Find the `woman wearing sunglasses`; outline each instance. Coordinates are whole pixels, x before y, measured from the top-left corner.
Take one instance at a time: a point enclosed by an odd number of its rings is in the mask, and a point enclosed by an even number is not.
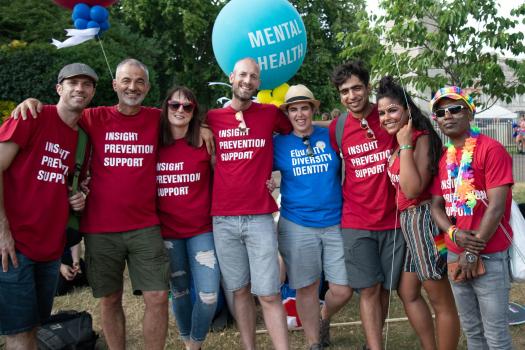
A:
[[[157,168],[157,205],[162,233],[170,260],[171,276],[170,284],[173,297],[173,308],[180,335],[187,349],[199,349],[207,334],[216,309],[219,292],[220,272],[216,257],[212,231],[212,220],[210,215],[211,199],[211,182],[212,178],[211,159],[200,137],[200,127],[201,123],[197,101],[192,91],[185,87],[175,87],[169,91],[162,105],[160,132],[160,147]],[[192,278],[195,289],[195,301],[193,306],[189,290]]]
[[[396,189],[396,202],[400,216],[400,224],[407,246],[404,268],[398,292],[403,302],[406,313],[420,340],[422,348],[426,350],[443,349],[456,349],[459,338],[459,322],[453,296],[449,282],[446,277],[447,267],[443,249],[443,237],[432,220],[430,210],[431,195],[429,189],[433,176],[437,173],[439,159],[442,152],[442,142],[428,119],[414,103],[409,95],[391,77],[387,76],[381,79],[377,93],[377,102],[381,126],[391,135],[396,135],[398,145],[389,160],[388,171],[391,182]],[[425,289],[435,313],[436,323],[436,335],[434,331],[432,316],[427,304],[421,294],[421,286]]]

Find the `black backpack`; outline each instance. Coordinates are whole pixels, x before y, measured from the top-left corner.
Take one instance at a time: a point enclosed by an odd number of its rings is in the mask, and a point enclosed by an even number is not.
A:
[[[92,324],[92,317],[87,311],[80,312],[72,310],[68,311],[61,311],[53,315],[37,330],[38,350],[94,350],[98,335],[93,331]]]

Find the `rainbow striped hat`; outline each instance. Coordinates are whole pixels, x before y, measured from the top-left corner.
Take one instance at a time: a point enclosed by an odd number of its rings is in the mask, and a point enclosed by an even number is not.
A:
[[[445,98],[449,98],[455,100],[463,100],[467,105],[474,115],[476,111],[476,107],[471,96],[465,92],[460,88],[456,86],[451,86],[449,87],[444,87],[439,89],[435,94],[430,103],[431,110],[433,111],[434,106],[440,99]]]

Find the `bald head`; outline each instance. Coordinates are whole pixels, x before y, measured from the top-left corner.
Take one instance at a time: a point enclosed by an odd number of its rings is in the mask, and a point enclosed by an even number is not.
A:
[[[237,61],[234,66],[233,71],[232,73],[235,74],[242,67],[243,69],[250,68],[252,68],[249,70],[255,70],[259,76],[260,74],[260,68],[256,60],[250,57],[246,57]]]

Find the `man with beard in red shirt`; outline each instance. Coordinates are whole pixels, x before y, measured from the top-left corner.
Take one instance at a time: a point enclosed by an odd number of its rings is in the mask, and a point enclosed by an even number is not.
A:
[[[255,349],[255,306],[252,293],[258,296],[262,307],[264,319],[275,349],[288,349],[287,327],[284,310],[281,304],[277,241],[277,237],[272,213],[278,210],[276,204],[265,183],[271,176],[273,160],[273,149],[272,140],[273,132],[288,133],[292,130],[290,122],[278,108],[270,104],[261,104],[251,101],[260,84],[260,70],[258,65],[252,58],[245,58],[237,62],[230,76],[233,94],[232,103],[227,107],[209,111],[207,117],[207,122],[214,134],[216,147],[216,162],[213,187],[212,212],[215,244],[220,267],[226,289],[234,293],[234,306],[237,325],[240,331],[243,349]]]

